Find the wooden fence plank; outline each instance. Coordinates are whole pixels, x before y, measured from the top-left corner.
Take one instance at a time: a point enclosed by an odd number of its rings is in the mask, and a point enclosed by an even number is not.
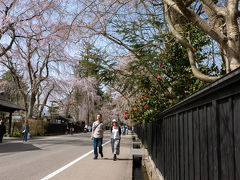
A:
[[[213,155],[214,151],[214,148],[213,143],[215,142],[212,142],[217,140],[215,139],[213,139],[213,135],[214,131],[213,133],[212,112],[211,114],[212,109],[211,106],[208,105],[206,108],[207,117],[206,121],[208,137],[208,146],[207,144],[208,148],[207,150],[208,156],[208,179],[213,179],[214,175],[214,158],[213,160],[214,153]]]
[[[188,119],[187,112],[184,112],[183,115],[184,120],[183,118],[184,128],[184,134],[183,132],[184,136],[184,171],[185,169],[184,173],[185,171],[184,176],[185,180],[189,180],[189,150],[188,152],[189,148],[188,138],[189,134],[188,132],[189,130],[188,123]]]
[[[211,158],[209,158],[213,165],[212,177],[210,176],[209,178],[213,180],[217,180],[220,179],[219,174],[219,158],[218,160],[219,154],[219,135],[218,128],[219,130],[218,116],[219,118],[218,111],[218,105],[215,99],[213,102],[212,100],[211,114],[210,121],[211,119],[211,124],[209,128],[209,132],[211,132],[212,140],[211,142],[212,146],[212,154]]]
[[[166,171],[167,169],[166,165],[167,163],[167,148],[166,150],[167,146],[167,129],[165,128],[167,128],[166,124],[166,120],[164,118],[163,125],[164,137],[163,135],[164,141],[163,140],[164,145],[163,143],[164,150],[164,154],[163,152],[164,156],[163,159],[164,157],[164,166],[163,169],[164,167],[164,171],[163,174],[164,172],[164,177],[168,176],[167,175]]]
[[[234,179],[234,169],[233,146],[233,130],[232,123],[231,119],[229,115],[229,103],[230,103],[228,99],[225,100],[220,102],[219,103],[219,119],[220,127],[219,125],[220,153],[220,162],[219,167],[221,172],[220,177],[220,179],[227,179],[231,180]]]
[[[169,166],[170,162],[169,160],[170,156],[169,149],[169,121],[167,120],[165,120],[165,127],[166,131],[165,129],[166,134],[165,139],[166,143],[165,148],[165,159],[166,157],[165,164],[165,175],[166,179],[169,179]]]
[[[234,114],[233,118],[234,122],[234,137],[235,147],[234,151],[235,159],[235,180],[239,180],[240,178],[240,131],[239,133],[240,127],[240,96],[236,96],[233,100],[233,108]]]
[[[198,113],[198,109],[194,109],[193,112],[193,118],[194,134],[193,142],[194,146],[193,146],[194,148],[194,180],[200,180],[200,161],[199,144],[199,124]]]
[[[179,117],[177,112],[176,117],[176,180],[180,180],[180,145],[179,141],[180,143],[179,128]]]
[[[192,111],[188,111],[188,125],[189,137],[188,135],[189,141],[189,148],[188,146],[189,150],[189,179],[192,180],[194,179],[194,161],[193,152],[194,154],[193,149],[193,122],[192,124],[193,118],[193,113]]]
[[[207,180],[208,178],[208,163],[207,148],[208,150],[207,143],[207,136],[206,119],[207,119],[206,116],[207,115],[206,110],[206,106],[199,108],[199,114],[200,136],[200,165],[201,179]]]
[[[180,160],[180,180],[185,180],[184,169],[184,159],[185,161],[184,156],[184,128],[183,123],[184,125],[183,120],[183,114],[181,114],[183,113],[179,114],[179,131],[180,145],[179,143],[180,149],[180,158],[179,156]]]
[[[177,144],[176,140],[177,142],[176,136],[177,138],[176,131],[176,116],[175,114],[172,118],[174,119],[172,119],[173,121],[172,127],[173,131],[173,180],[176,180],[176,175],[177,177],[176,173],[177,165],[176,156]]]

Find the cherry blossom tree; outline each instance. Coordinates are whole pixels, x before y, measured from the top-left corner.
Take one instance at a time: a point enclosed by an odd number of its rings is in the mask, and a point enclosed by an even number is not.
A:
[[[18,30],[22,35],[15,39],[14,44],[11,49],[2,57],[0,63],[9,69],[13,76],[15,82],[19,90],[24,98],[25,104],[26,113],[27,117],[32,117],[33,115],[34,106],[36,102],[36,97],[39,92],[42,83],[48,79],[50,73],[59,70],[54,68],[61,62],[67,62],[69,58],[65,50],[65,43],[68,30],[67,25],[61,15],[56,13],[55,8],[59,7],[52,1],[39,1],[38,4],[34,3],[33,5],[39,5],[38,7],[41,14],[31,19],[27,22],[21,23]],[[17,75],[17,72],[21,72],[23,79],[28,85],[28,91],[24,90]],[[31,11],[35,12],[35,6],[30,6],[32,7]]]
[[[80,78],[75,75],[70,75],[66,76],[65,74],[65,77],[57,80],[56,86],[54,91],[50,99],[59,102],[59,114],[61,114],[66,117],[71,116],[74,120],[75,121],[85,121],[86,124],[89,124],[95,117],[96,111],[98,107],[98,104],[100,104],[101,97],[97,94],[96,86],[96,79],[90,77]]]
[[[22,28],[31,21],[39,17],[43,16],[44,12],[51,7],[55,6],[55,4],[53,0],[49,1],[45,0],[39,0],[35,1],[31,0],[1,0],[0,3],[0,40],[1,40],[0,47],[0,57],[2,57],[5,53],[11,49],[14,43],[15,39],[22,36],[21,31]]]
[[[115,89],[113,89],[108,92],[108,98],[105,98],[101,107],[101,112],[105,121],[106,124],[111,125],[111,121],[114,119],[116,119],[120,122],[124,124],[129,124],[129,120],[128,122],[124,117],[124,112],[128,109],[130,105],[134,100],[134,98],[127,98],[122,95],[114,90]]]
[[[134,55],[138,58],[138,52],[134,51],[131,44],[125,41],[126,36],[122,36],[118,33],[118,29],[114,28],[117,20],[128,22],[132,22],[149,17],[148,21],[155,21],[157,26],[149,26],[143,23],[142,30],[138,35],[144,35],[142,41],[148,41],[148,35],[147,30],[157,36],[165,33],[172,34],[178,42],[179,42],[187,49],[187,53],[189,60],[190,67],[194,76],[203,81],[208,82],[214,81],[220,77],[219,73],[212,72],[207,73],[200,68],[204,65],[208,68],[210,58],[215,64],[216,58],[219,64],[226,73],[227,73],[239,67],[239,39],[238,2],[233,2],[221,1],[215,2],[205,1],[176,1],[166,0],[160,1],[156,0],[152,1],[143,1],[137,0],[127,1],[121,0],[123,1],[107,0],[109,1],[78,1],[82,3],[82,9],[76,13],[72,24],[75,24],[75,27],[79,29],[80,35],[89,33],[93,37],[101,36],[124,48]],[[201,35],[207,36],[212,43],[204,47],[195,47],[194,41],[191,36],[193,29],[198,29],[201,33]],[[148,46],[157,47],[158,45],[159,51],[164,50],[164,43],[167,43],[173,39],[169,39],[165,41],[148,42]],[[209,57],[201,61],[201,65],[199,65],[198,54],[209,54]],[[162,23],[166,26],[161,27],[157,25],[157,23]],[[129,32],[129,36],[131,36],[131,32]]]
[[[41,84],[39,88],[39,90],[36,97],[36,102],[37,100],[36,107],[36,111],[37,111],[36,113],[38,117],[42,117],[44,109],[47,104],[49,98],[51,94],[55,87],[55,82],[56,81],[52,82],[48,80],[49,81],[45,81],[47,82]]]

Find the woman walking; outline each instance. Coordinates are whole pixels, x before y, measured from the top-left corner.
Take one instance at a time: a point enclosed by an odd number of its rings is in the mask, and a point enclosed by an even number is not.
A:
[[[28,121],[27,119],[22,128],[22,137],[23,143],[24,141],[27,142],[27,141],[29,130],[29,126]]]
[[[117,155],[119,155],[120,151],[120,141],[121,133],[121,129],[118,125],[117,121],[114,119],[112,120],[111,135],[111,139],[112,153],[114,154],[113,159],[115,162],[117,158]]]

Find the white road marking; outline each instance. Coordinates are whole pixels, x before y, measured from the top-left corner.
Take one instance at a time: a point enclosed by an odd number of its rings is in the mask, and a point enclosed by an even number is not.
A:
[[[48,180],[61,172],[68,168],[82,159],[86,157],[92,153],[93,153],[93,150],[89,151],[89,152],[85,154],[80,157],[79,157],[66,165],[50,174],[45,177],[39,180]],[[102,145],[104,146],[110,142],[111,141],[107,141],[107,142]]]

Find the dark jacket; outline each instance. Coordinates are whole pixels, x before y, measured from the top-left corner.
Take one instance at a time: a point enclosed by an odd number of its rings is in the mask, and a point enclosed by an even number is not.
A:
[[[0,127],[0,136],[3,136],[6,132],[6,126],[3,124],[1,124]]]
[[[22,128],[22,131],[26,130],[25,131],[27,134],[29,131],[29,124],[25,123],[24,124]]]

